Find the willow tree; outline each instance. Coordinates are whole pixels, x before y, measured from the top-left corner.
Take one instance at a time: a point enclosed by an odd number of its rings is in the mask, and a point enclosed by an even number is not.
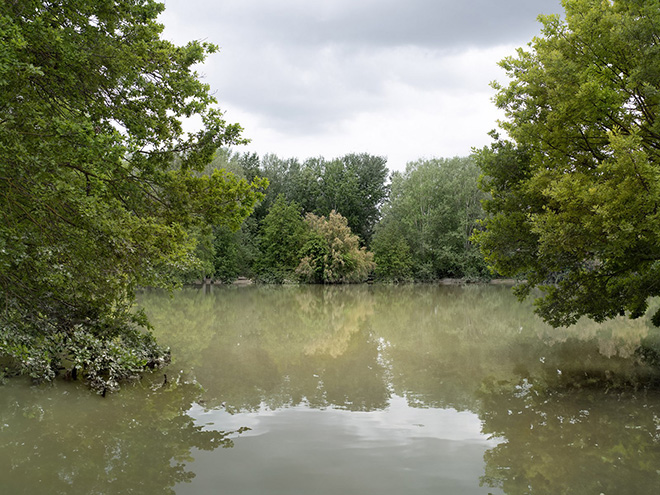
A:
[[[153,340],[145,316],[132,310],[136,286],[170,284],[167,274],[195,263],[194,238],[187,233],[205,222],[237,228],[259,197],[260,182],[247,183],[221,171],[205,176],[194,171],[202,169],[219,146],[242,142],[240,126],[225,123],[208,88],[191,68],[217,49],[214,45],[196,42],[179,47],[160,38],[163,27],[155,20],[165,7],[153,0],[5,0],[0,5],[0,241],[0,366],[26,373],[39,380],[51,379],[60,371],[85,377],[94,388],[103,392],[117,388],[119,381],[145,368],[166,363],[169,354]],[[204,129],[192,134],[183,132],[182,119],[200,115]]]
[[[319,217],[312,213],[308,213],[304,219],[310,231],[307,240],[300,250],[300,261],[296,271],[301,281],[312,283],[334,284],[343,283],[357,283],[366,281],[369,275],[375,268],[373,260],[373,253],[367,251],[365,247],[360,247],[359,237],[352,232],[345,217],[333,210],[327,217],[323,216]]]
[[[660,294],[660,92],[660,2],[640,0],[563,0],[566,16],[541,16],[542,35],[533,39],[529,46],[499,63],[512,79],[508,85],[497,85],[496,105],[505,112],[506,119],[500,124],[511,140],[500,140],[480,153],[479,160],[484,172],[482,185],[493,197],[484,204],[491,215],[478,238],[489,262],[500,274],[522,278],[517,294],[524,298],[535,286],[541,289],[542,297],[537,300],[538,312],[554,326],[573,324],[582,314],[599,321],[626,313],[635,318],[645,313],[649,298]],[[660,325],[660,312],[652,318]]]

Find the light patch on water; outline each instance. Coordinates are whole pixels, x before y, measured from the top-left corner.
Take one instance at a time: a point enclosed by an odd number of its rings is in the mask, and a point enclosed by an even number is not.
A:
[[[314,422],[320,422],[319,426],[332,424],[346,433],[354,436],[364,442],[373,442],[386,441],[390,444],[401,445],[408,443],[415,438],[425,438],[461,442],[480,443],[490,448],[500,442],[487,438],[481,431],[481,421],[477,415],[469,411],[458,411],[452,408],[426,408],[410,407],[404,397],[393,395],[387,409],[367,412],[357,412],[334,408],[312,409],[305,405],[301,405],[273,410],[262,404],[258,411],[231,414],[224,409],[207,409],[195,403],[188,412],[198,425],[210,430],[234,431],[243,428],[251,428],[240,437],[262,435],[268,433],[274,422],[279,424],[288,422],[288,418],[300,419],[314,416]]]
[[[410,407],[404,397],[393,395],[386,409],[364,412],[334,408],[314,409],[304,404],[272,410],[263,404],[258,411],[232,414],[223,409],[207,410],[196,404],[187,412],[202,428],[226,431],[244,431],[232,435],[235,447],[211,452],[193,451],[195,461],[188,467],[198,475],[192,483],[177,486],[177,493],[204,493],[209,489],[222,485],[227,493],[304,493],[308,494],[335,493],[440,493],[485,494],[502,492],[480,486],[478,480],[484,469],[483,454],[499,443],[498,439],[488,438],[481,433],[481,421],[475,413],[451,409]]]

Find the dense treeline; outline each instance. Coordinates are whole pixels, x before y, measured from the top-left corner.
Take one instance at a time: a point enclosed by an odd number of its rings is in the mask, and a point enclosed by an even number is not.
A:
[[[484,215],[480,204],[485,195],[478,187],[479,169],[472,158],[421,160],[409,163],[404,173],[396,172],[392,173],[390,197],[383,210],[383,216],[377,227],[372,246],[375,256],[377,277],[387,280],[408,280],[431,281],[446,277],[462,277],[476,279],[488,277],[489,273],[477,246],[473,245],[470,239],[474,230]]]
[[[185,281],[208,279],[231,281],[240,276],[267,282],[295,281],[313,283],[361,282],[370,277],[383,281],[432,281],[447,277],[476,279],[488,277],[488,270],[478,249],[471,243],[470,238],[483,214],[480,202],[484,195],[478,188],[479,169],[471,158],[433,159],[409,163],[405,172],[388,173],[385,158],[366,154],[349,154],[331,161],[318,157],[305,160],[283,159],[271,154],[262,157],[249,153],[236,153],[220,148],[204,173],[211,174],[215,170],[224,169],[249,181],[265,177],[269,182],[265,197],[237,231],[222,226],[198,234],[198,255],[204,262],[198,271],[182,274]]]
[[[423,279],[474,274],[467,237],[477,215],[466,209],[476,177],[465,175],[470,160],[422,162],[391,178],[392,196],[385,158],[366,154],[349,154],[337,159],[312,158],[305,161],[231,152],[226,147],[244,143],[239,125],[225,123],[206,87],[191,68],[217,47],[195,42],[179,48],[159,38],[163,27],[155,21],[164,6],[152,0],[118,1],[116,10],[97,2],[44,4],[38,0],[0,4],[0,121],[0,281],[0,375],[27,374],[37,381],[51,380],[59,374],[83,378],[101,394],[117,389],[120,381],[169,362],[169,352],[154,341],[145,315],[134,310],[136,288],[147,286],[167,287],[203,278],[230,282],[241,275],[264,282],[355,283],[374,275],[384,280]],[[198,114],[205,128],[194,134],[184,133],[181,120]],[[412,186],[428,168],[433,180],[419,191]],[[416,205],[405,207],[423,193],[422,218],[416,218]],[[388,241],[392,228],[403,232],[399,240]]]

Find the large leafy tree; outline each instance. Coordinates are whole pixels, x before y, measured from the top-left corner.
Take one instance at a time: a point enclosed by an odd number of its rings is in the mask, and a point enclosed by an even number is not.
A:
[[[241,142],[239,125],[228,125],[213,107],[215,100],[191,68],[216,49],[213,45],[194,42],[180,48],[160,38],[162,26],[155,21],[164,6],[153,0],[10,0],[0,3],[0,251],[0,356],[3,366],[13,365],[37,379],[50,379],[64,367],[72,375],[84,376],[99,391],[117,388],[118,381],[146,367],[165,363],[168,355],[153,341],[145,318],[132,310],[136,286],[168,284],[168,275],[195,264],[195,237],[187,234],[201,224],[225,225],[235,229],[252,210],[261,182],[250,183],[218,170],[208,175],[198,174],[220,145]],[[183,133],[182,120],[193,115],[200,115],[204,129],[194,134]]]
[[[660,43],[660,2],[639,0],[564,0],[565,20],[555,16],[541,16],[542,36],[533,39],[528,48],[500,62],[512,81],[506,86],[497,85],[496,103],[507,115],[501,126],[509,135],[510,141],[500,140],[480,153],[479,160],[485,174],[482,185],[493,197],[484,205],[491,215],[478,238],[490,263],[499,273],[524,279],[517,291],[522,298],[537,286],[543,291],[537,302],[538,311],[551,325],[572,325],[582,314],[599,321],[627,312],[632,318],[644,314],[650,297],[660,294],[660,226],[658,209],[660,201]],[[654,316],[654,323],[660,324],[660,312]]]
[[[332,211],[336,211],[348,220],[348,225],[355,234],[359,235],[362,241],[368,245],[371,240],[375,226],[380,217],[380,209],[389,192],[386,182],[388,174],[385,158],[363,153],[359,154],[348,154],[341,158],[330,161],[325,161],[322,165],[318,179],[320,190],[313,210],[309,210],[318,215],[328,216]]]
[[[405,273],[405,264],[411,270],[414,278],[421,280],[432,280],[444,277],[479,277],[485,275],[487,270],[478,249],[471,244],[470,237],[478,221],[484,215],[479,201],[485,196],[477,187],[479,169],[471,157],[456,157],[451,159],[419,160],[408,164],[404,172],[393,172],[390,197],[384,208],[383,219],[376,230],[373,246],[380,275],[396,279]],[[388,270],[391,263],[393,270]]]

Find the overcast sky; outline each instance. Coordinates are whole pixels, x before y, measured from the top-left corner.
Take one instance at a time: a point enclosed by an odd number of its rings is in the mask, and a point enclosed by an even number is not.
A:
[[[474,147],[482,147],[490,142],[487,132],[495,127],[500,115],[491,100],[494,93],[488,83],[493,80],[507,81],[497,62],[540,33],[537,15],[563,12],[559,0],[166,0],[166,10],[160,19],[165,26],[164,37],[180,45],[193,39],[210,41],[220,46],[220,52],[210,56],[198,70],[215,94],[228,122],[240,122],[252,144],[234,150],[274,153],[283,158],[321,156],[331,159],[352,152],[364,152],[387,157],[390,170],[403,170],[407,162],[422,158],[464,156]]]

